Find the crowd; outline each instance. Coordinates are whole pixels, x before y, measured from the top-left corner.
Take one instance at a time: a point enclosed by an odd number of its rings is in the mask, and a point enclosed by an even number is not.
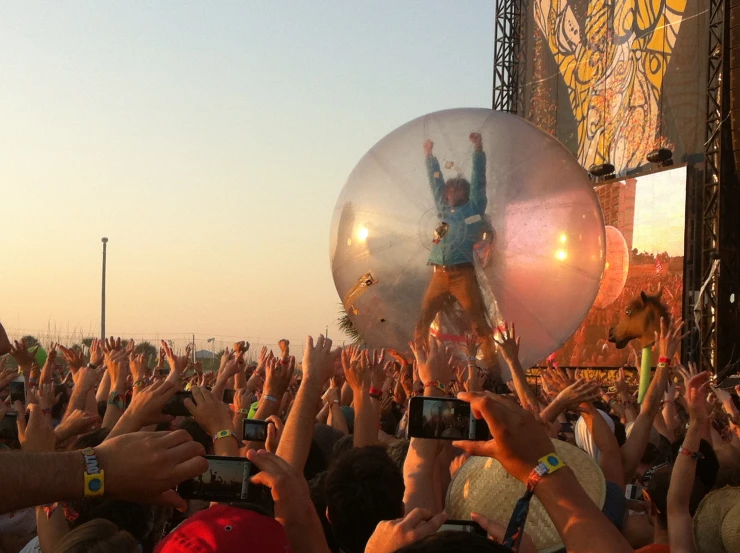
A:
[[[136,352],[134,340],[96,340],[85,351],[52,343],[43,367],[37,366],[34,350],[21,340],[11,341],[0,324],[0,426],[0,547],[2,552],[85,553],[205,553],[217,551],[323,553],[566,551],[573,552],[740,552],[740,418],[736,390],[718,389],[708,373],[674,363],[682,336],[681,325],[664,323],[655,344],[656,369],[641,404],[634,384],[621,372],[613,390],[582,374],[551,366],[541,371],[542,386],[530,386],[518,358],[520,340],[512,326],[499,329],[495,343],[510,368],[511,379],[505,383],[475,365],[479,343],[471,336],[458,353],[435,341],[412,344],[407,352],[332,347],[331,339],[309,337],[301,363],[291,356],[289,341],[281,341],[278,353],[262,349],[255,364],[244,361],[250,344],[240,341],[222,355],[219,371],[205,372],[187,351],[175,353],[165,341],[156,360]],[[427,398],[456,397],[468,403],[476,419],[487,426],[492,438],[484,441],[406,438],[410,400],[418,395]],[[182,482],[225,481],[211,466],[212,457],[248,460],[242,490],[249,488],[248,499],[220,502],[183,498]],[[242,430],[244,419],[267,421],[265,440],[245,442]],[[166,414],[175,396],[187,390],[186,414]],[[13,393],[13,384],[23,382],[25,397]]]

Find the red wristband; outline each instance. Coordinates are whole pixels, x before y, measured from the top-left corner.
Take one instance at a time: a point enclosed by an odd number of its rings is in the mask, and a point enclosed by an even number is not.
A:
[[[664,363],[668,365],[670,365],[671,361],[671,359],[666,357],[659,357],[658,362],[660,363]]]
[[[704,458],[704,456],[699,452],[693,452],[683,447],[679,447],[679,453],[689,457],[695,460],[699,460]]]
[[[377,388],[372,387],[369,389],[369,393],[371,397],[374,396],[382,396],[383,392],[382,390]]]

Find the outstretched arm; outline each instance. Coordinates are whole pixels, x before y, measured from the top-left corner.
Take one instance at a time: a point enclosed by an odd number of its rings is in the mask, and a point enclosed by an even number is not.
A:
[[[486,190],[486,157],[482,147],[482,138],[480,133],[470,133],[469,138],[474,148],[472,159],[472,167],[470,193],[470,200],[472,204],[477,210],[481,212],[485,211],[487,203]]]
[[[439,163],[436,157],[434,157],[432,152],[434,143],[430,140],[425,140],[423,147],[425,156],[425,160],[428,178],[435,202],[435,203],[439,209],[442,205],[444,185],[444,181]]]

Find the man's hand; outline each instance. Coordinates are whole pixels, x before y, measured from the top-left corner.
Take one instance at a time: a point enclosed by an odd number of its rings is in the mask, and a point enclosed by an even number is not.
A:
[[[543,425],[536,420],[532,413],[523,409],[512,401],[493,394],[465,392],[458,395],[459,399],[470,402],[472,412],[476,419],[484,418],[494,438],[486,442],[466,441],[454,441],[452,445],[472,455],[493,457],[499,461],[507,472],[519,480],[525,483],[540,458],[554,451],[554,447]]]
[[[241,341],[234,343],[233,348],[234,346],[234,353],[237,355],[241,354],[242,355],[246,354],[250,347],[250,343],[247,341]]]
[[[174,383],[160,380],[137,392],[132,399],[122,418],[131,423],[131,428],[138,430],[149,425],[157,424],[163,419],[162,411],[169,400],[175,395],[177,388]]]
[[[493,337],[507,363],[518,361],[521,338],[516,335],[515,325],[512,322],[511,329],[506,321],[504,323],[504,327],[503,331],[500,331]]]
[[[580,404],[594,401],[600,398],[600,384],[596,381],[591,381],[584,379],[579,379],[561,391],[556,398],[566,409],[575,409]]]
[[[98,414],[89,413],[82,410],[76,409],[67,415],[54,430],[58,444],[61,443],[73,437],[89,432],[96,425],[100,424],[102,421]]]
[[[278,343],[281,353],[281,360],[285,362],[289,359],[290,355],[290,344],[289,340],[285,339],[281,339]]]
[[[160,503],[169,505],[183,511],[187,508],[187,502],[177,495],[173,488],[184,481],[202,474],[208,470],[208,464],[203,446],[193,440],[185,430],[180,430],[173,432],[135,432],[111,438],[94,449],[105,475],[105,492],[107,497],[134,502]]]
[[[342,362],[345,367],[345,377],[347,382],[352,389],[354,397],[369,392],[371,385],[372,376],[370,370],[368,357],[360,350],[347,348],[342,351]]]
[[[658,350],[661,358],[673,359],[680,346],[681,342],[689,333],[682,333],[684,323],[680,320],[668,323],[665,318],[661,318],[660,325],[660,336],[656,331],[656,340],[658,343]]]
[[[415,508],[403,518],[390,521],[381,521],[368,541],[364,553],[392,553],[401,548],[420,540],[437,532],[447,519],[447,514],[443,512],[435,515],[430,511],[420,508]]]
[[[133,352],[129,354],[129,368],[134,382],[139,382],[144,381],[148,372],[147,361],[147,357],[145,353],[137,354]]]
[[[284,427],[284,423],[280,418],[274,415],[270,415],[266,420],[268,422],[267,431],[267,438],[265,446],[267,451],[271,453],[276,453]]]
[[[449,362],[451,356],[446,350],[442,342],[437,340],[430,336],[427,349],[411,343],[410,345],[415,356],[420,380],[425,385],[431,382],[438,381],[445,385],[449,383],[454,372],[454,367]]]
[[[72,349],[59,345],[59,348],[73,375],[75,375],[79,369],[86,365],[86,360],[83,352]]]
[[[307,336],[307,345],[304,351],[302,367],[304,375],[304,383],[310,381],[323,386],[333,375],[334,369],[333,365],[330,361],[330,357],[332,341],[320,334],[315,344],[311,336]]]
[[[90,348],[90,364],[95,367],[99,367],[103,364],[104,360],[105,351],[104,350],[104,341],[96,338],[92,340]]]
[[[295,358],[289,355],[288,358],[279,360],[274,358],[266,364],[265,375],[264,393],[278,399],[280,401],[287,388],[295,370]]]
[[[197,387],[193,387],[192,392],[192,401],[189,399],[185,399],[184,404],[197,423],[211,436],[223,430],[230,430],[234,431],[233,426],[232,414],[228,406],[221,401],[214,399],[210,391],[204,388]]]
[[[22,373],[27,376],[30,372],[32,364],[34,363],[36,354],[40,346],[38,345],[28,348],[24,339],[20,341],[14,341],[14,343],[10,350],[10,354],[16,361]]]
[[[51,413],[44,413],[40,405],[34,404],[29,405],[30,416],[27,424],[23,411],[19,411],[17,421],[19,439],[23,451],[38,452],[49,452],[54,451],[56,443],[56,437],[51,425]]]
[[[36,403],[41,410],[51,410],[57,403],[61,397],[62,394],[55,394],[55,389],[53,383],[45,383],[40,385],[37,389],[28,389],[29,403]]]
[[[480,151],[478,150],[482,150],[482,138],[480,133],[474,132],[469,134],[469,139],[470,141],[473,145],[475,150]]]
[[[161,343],[171,370],[168,380],[173,380],[181,378],[187,368],[190,359],[191,351],[191,344],[186,345],[185,355],[179,356],[175,355],[168,343],[163,340]]]
[[[709,411],[707,403],[707,397],[709,390],[710,382],[709,378],[710,376],[708,372],[702,372],[690,378],[687,384],[686,393],[686,399],[687,409],[690,416],[690,420],[702,423],[706,422],[709,418]]]

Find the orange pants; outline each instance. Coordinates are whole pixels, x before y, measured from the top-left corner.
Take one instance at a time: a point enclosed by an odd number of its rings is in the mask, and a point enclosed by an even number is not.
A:
[[[436,316],[450,296],[454,297],[461,305],[465,313],[472,332],[482,340],[481,349],[484,361],[492,371],[498,372],[492,330],[486,317],[486,307],[478,283],[474,267],[471,263],[462,265],[440,266],[434,264],[432,278],[422,302],[420,318],[416,328],[415,339],[424,341],[428,340],[430,326]]]

